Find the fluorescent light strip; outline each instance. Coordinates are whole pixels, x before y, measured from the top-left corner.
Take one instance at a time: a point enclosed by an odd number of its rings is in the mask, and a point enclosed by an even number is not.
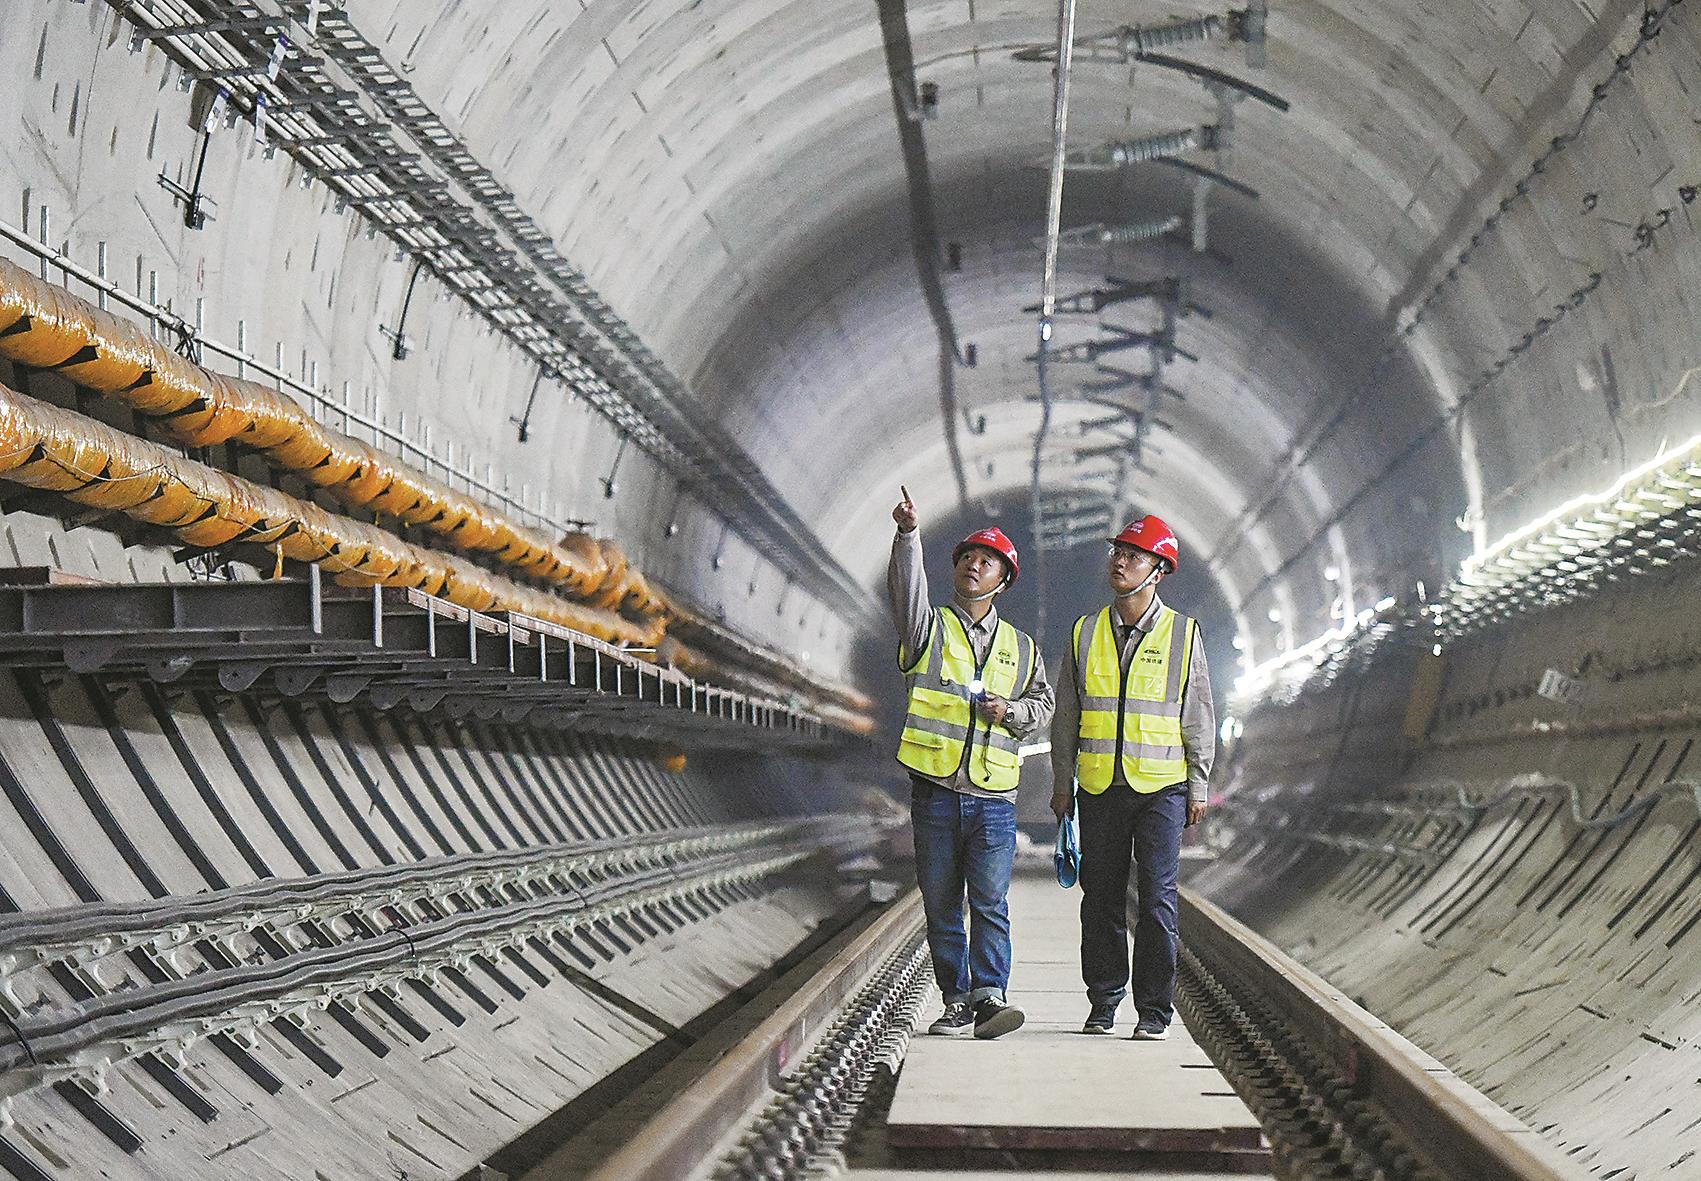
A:
[[[1380,624],[1391,622],[1395,616],[1396,599],[1388,596],[1378,602],[1374,608],[1366,608],[1339,627],[1327,630],[1307,643],[1259,664],[1236,679],[1230,703],[1243,712],[1279,685],[1295,688],[1332,657],[1347,652],[1360,637],[1368,634]]]
[[[1604,506],[1624,502],[1627,511],[1636,510],[1629,497],[1646,490],[1638,487],[1656,473],[1665,474],[1683,485],[1691,501],[1701,498],[1701,484],[1684,481],[1663,469],[1677,465],[1688,467],[1701,461],[1701,435],[1697,435],[1675,449],[1664,450],[1648,461],[1626,472],[1607,489],[1599,493],[1579,495],[1546,514],[1510,532],[1484,550],[1465,559],[1459,579],[1468,583],[1473,575],[1495,563],[1505,560],[1515,547],[1552,530],[1559,522],[1567,522],[1573,528],[1590,528],[1596,523],[1590,517]],[[1693,479],[1699,473],[1684,472]]]
[[[1604,491],[1578,496],[1512,532],[1463,563],[1459,574],[1443,593],[1439,612],[1443,632],[1456,638],[1471,629],[1472,621],[1493,618],[1490,612],[1508,613],[1532,605],[1519,597],[1540,593],[1546,602],[1558,603],[1582,596],[1597,573],[1619,568],[1635,572],[1664,565],[1683,551],[1676,539],[1664,535],[1683,522],[1673,516],[1686,509],[1692,517],[1701,503],[1701,435],[1675,448],[1664,448],[1652,459],[1626,472]]]
[[[1627,471],[1603,491],[1576,496],[1465,559],[1434,607],[1443,634],[1455,638],[1467,631],[1471,619],[1496,607],[1516,608],[1503,600],[1504,593],[1525,583],[1532,591],[1541,585],[1584,575],[1618,555],[1628,563],[1665,564],[1678,548],[1673,540],[1652,535],[1650,527],[1682,509],[1701,510],[1701,434],[1674,448],[1664,448],[1651,459]],[[1397,601],[1389,595],[1339,627],[1329,629],[1307,643],[1255,666],[1237,679],[1230,700],[1241,713],[1279,689],[1295,691],[1331,658],[1346,653],[1379,625],[1398,620]],[[1626,542],[1635,533],[1648,534],[1633,542]]]

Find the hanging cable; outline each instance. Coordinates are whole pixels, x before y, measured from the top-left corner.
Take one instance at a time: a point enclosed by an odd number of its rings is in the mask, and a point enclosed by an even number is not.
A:
[[[1031,521],[1037,539],[1041,529],[1042,454],[1050,427],[1052,406],[1046,370],[1056,303],[1056,277],[1061,218],[1061,206],[1067,148],[1067,125],[1070,73],[1073,59],[1076,0],[1059,0],[1053,119],[1053,146],[1048,187],[1042,291],[1038,329],[1037,372],[1041,406],[1041,422],[1035,438],[1032,466],[1031,499]],[[1036,579],[1039,595],[1035,639],[1043,651],[1046,615],[1045,546],[1036,546],[1039,566]]]

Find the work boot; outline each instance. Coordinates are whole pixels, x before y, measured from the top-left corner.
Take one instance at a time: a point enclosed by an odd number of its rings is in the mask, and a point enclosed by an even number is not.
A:
[[[975,1006],[974,1037],[985,1040],[994,1039],[1022,1027],[1025,1019],[1023,1012],[1001,999],[989,996]]]
[[[1108,1035],[1113,1032],[1117,1007],[1115,1003],[1100,1002],[1092,1005],[1090,1013],[1083,1026],[1082,1033],[1093,1035]]]
[[[975,1031],[975,1014],[965,999],[946,1003],[942,1014],[929,1026],[927,1031],[930,1035],[945,1036],[965,1036]]]

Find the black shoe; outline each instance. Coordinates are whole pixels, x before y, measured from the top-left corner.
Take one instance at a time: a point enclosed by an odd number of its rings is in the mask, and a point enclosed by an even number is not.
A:
[[[1113,1033],[1117,1006],[1113,1003],[1094,1003],[1083,1027],[1081,1033],[1095,1035],[1108,1035]]]
[[[947,1036],[965,1036],[975,1031],[976,1025],[975,1013],[965,1000],[946,1003],[942,1014],[929,1026],[927,1031],[930,1035]]]
[[[1142,1018],[1137,1025],[1129,1040],[1154,1041],[1167,1040],[1170,1035],[1167,1026],[1160,1024],[1154,1020]]]
[[[1022,1011],[997,998],[987,997],[975,1006],[974,1036],[978,1039],[989,1040],[1014,1031],[1023,1025],[1025,1018]]]

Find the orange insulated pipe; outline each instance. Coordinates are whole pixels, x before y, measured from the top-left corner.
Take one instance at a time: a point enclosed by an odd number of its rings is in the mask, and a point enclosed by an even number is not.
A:
[[[455,550],[498,564],[513,575],[547,585],[554,594],[488,572],[482,567],[201,464],[87,418],[3,390],[0,476],[168,529],[184,543],[207,548],[242,541],[278,548],[288,558],[316,562],[341,582],[416,587],[476,610],[515,610],[615,642],[658,648],[670,622],[713,642],[721,662],[670,638],[662,654],[696,675],[736,676],[760,691],[800,691],[840,726],[866,733],[868,698],[796,668],[788,659],[696,619],[643,577],[613,543],[574,531],[554,542],[362,441],[323,427],[291,398],[277,390],[206,370],[150,337],[142,328],[0,258],[0,356],[30,368],[52,371],[134,410],[165,436],[188,447],[231,442],[254,451],[276,470],[293,473],[334,500],[424,529]]]
[[[255,450],[277,469],[294,473],[348,507],[365,509],[428,530],[459,551],[488,556],[515,574],[552,585],[573,598],[642,618],[665,616],[669,604],[611,544],[577,534],[554,542],[368,444],[322,426],[291,398],[273,389],[206,370],[157,341],[136,325],[0,259],[0,355],[27,366],[59,372],[78,384],[127,405],[182,445],[202,446],[230,442]]]
[[[316,505],[185,458],[166,447],[137,438],[92,419],[13,392],[0,385],[0,478],[34,488],[53,491],[72,501],[112,511],[167,530],[184,544],[209,547],[241,542],[266,546],[293,560],[316,563],[341,584],[413,587],[477,611],[512,611],[552,622],[616,643],[655,648],[663,637],[664,623],[658,615],[635,621],[607,609],[577,602],[498,576],[464,559],[409,543],[383,529],[326,511]]]

